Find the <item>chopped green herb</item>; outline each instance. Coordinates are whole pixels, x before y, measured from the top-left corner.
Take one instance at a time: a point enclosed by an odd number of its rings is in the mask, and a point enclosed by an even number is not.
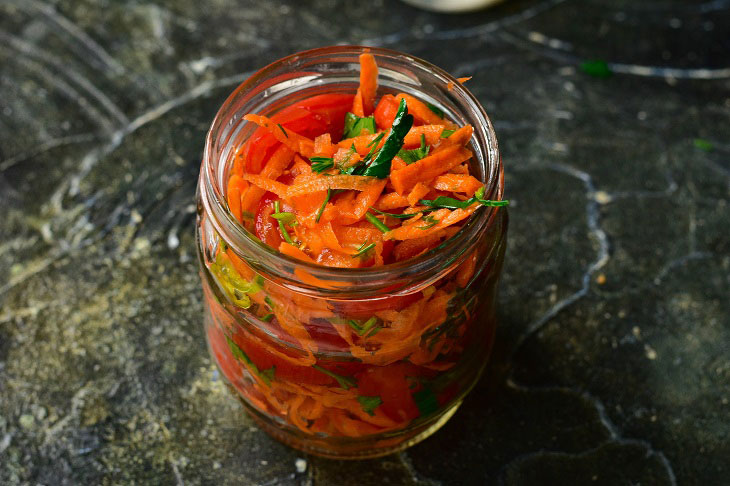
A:
[[[329,157],[311,157],[310,160],[312,164],[311,167],[314,172],[319,173],[334,167],[334,162],[333,158]]]
[[[426,145],[425,135],[421,133],[421,144],[419,148],[409,150],[401,149],[397,155],[406,162],[407,166],[408,165],[426,157],[429,153],[430,147]]]
[[[273,320],[274,316],[274,314],[273,313],[269,313],[259,319],[265,322],[269,322]]]
[[[430,103],[426,102],[426,106],[435,114],[441,118],[444,119],[445,115],[444,111],[440,108]]]
[[[423,226],[419,226],[419,229],[424,230],[429,229],[433,227],[441,221],[437,219],[432,216],[427,216],[420,220],[427,224]]]
[[[378,333],[384,327],[379,326],[378,327],[374,327],[372,330],[366,337],[371,337]]]
[[[376,246],[376,244],[374,243],[367,244],[367,242],[363,242],[363,244],[357,249],[356,253],[352,255],[352,258],[363,256]]]
[[[253,294],[259,291],[262,285],[258,283],[256,279],[252,282],[248,282],[241,277],[225,253],[221,251],[216,257],[215,261],[210,264],[210,271],[216,276],[217,280],[236,306],[247,309],[251,306],[251,301],[248,294]]]
[[[714,145],[709,141],[708,140],[699,138],[695,138],[693,141],[694,146],[699,149],[708,152],[712,151],[714,149]]]
[[[275,367],[272,367],[266,370],[261,371],[245,352],[232,340],[227,336],[225,336],[227,342],[230,350],[234,357],[245,364],[249,368],[251,372],[260,377],[269,387],[274,378],[275,371]]]
[[[390,231],[390,228],[387,226],[382,222],[374,215],[373,214],[368,212],[365,216],[367,220],[377,227],[380,231],[384,233]]]
[[[378,320],[378,318],[374,316],[373,316],[364,323],[363,324],[361,328],[362,328],[362,332],[359,334],[361,335],[366,333],[377,324]]]
[[[345,123],[343,133],[343,139],[350,138],[361,135],[363,129],[367,130],[370,134],[374,134],[376,131],[376,126],[374,116],[364,117],[359,117],[352,113],[348,112],[345,116]]]
[[[265,302],[269,307],[269,308],[273,310],[275,308],[275,304],[272,299],[268,296],[266,296],[264,300]]]
[[[378,213],[386,216],[395,218],[400,219],[407,219],[411,218],[415,216],[420,212],[422,212],[423,211],[419,211],[412,213],[402,214],[390,213],[381,211],[373,207],[370,207],[370,209],[377,212]]]
[[[359,335],[361,335],[362,329],[360,325],[353,319],[351,319],[346,321],[348,325],[354,329]]]
[[[278,213],[271,213],[271,217],[284,224],[285,225],[296,226],[298,223],[295,214],[290,212],[280,212]]]
[[[437,398],[433,391],[427,388],[413,394],[413,398],[419,410],[421,417],[425,417],[438,411],[439,405]]]
[[[454,130],[444,129],[441,134],[440,137],[441,138],[447,138],[453,134],[456,130]]]
[[[313,368],[336,380],[339,385],[344,389],[347,390],[354,387],[357,387],[357,381],[352,377],[339,375],[322,367],[315,364],[316,365],[312,365]]]
[[[362,410],[370,415],[374,415],[374,409],[383,403],[381,398],[378,396],[358,396],[357,399],[361,406]]]
[[[286,242],[292,245],[296,245],[289,234],[284,224],[281,220],[277,220],[280,231],[282,236]],[[278,200],[274,202],[274,213],[280,213],[280,203]],[[273,213],[272,216],[273,218]]]
[[[508,200],[501,200],[499,201],[482,199],[485,191],[484,187],[481,187],[472,197],[466,200],[460,200],[448,197],[440,196],[433,200],[420,200],[419,204],[427,206],[431,208],[442,208],[455,209],[459,208],[464,209],[477,202],[484,206],[499,207],[510,205]]]
[[[277,125],[285,136],[287,138],[289,138],[287,133],[286,131],[281,124],[277,124]]]
[[[380,178],[386,178],[390,175],[391,163],[393,158],[403,146],[405,136],[413,125],[414,119],[412,115],[408,114],[407,107],[405,99],[401,99],[390,133],[386,139],[383,146],[374,158],[366,167],[362,175]]]
[[[319,222],[327,203],[328,203],[331,197],[333,190],[329,189],[328,188],[326,196],[316,215],[315,222],[317,223]]]
[[[585,73],[591,76],[598,78],[604,79],[609,78],[613,74],[609,65],[605,61],[601,60],[588,60],[580,63],[580,69]]]

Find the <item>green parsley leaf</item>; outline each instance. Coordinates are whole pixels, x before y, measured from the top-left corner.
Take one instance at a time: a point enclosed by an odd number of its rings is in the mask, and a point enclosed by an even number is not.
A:
[[[284,224],[281,220],[277,220],[280,231],[282,236],[286,242],[292,245],[296,245],[289,234]],[[271,214],[273,218],[273,214],[280,213],[280,203],[278,200],[274,202],[274,213]]]
[[[456,130],[454,130],[444,129],[441,134],[440,137],[441,138],[447,138],[453,134]]]
[[[376,244],[374,243],[367,244],[367,242],[363,242],[363,244],[358,248],[356,253],[352,255],[352,258],[363,256],[376,246]]]
[[[368,212],[365,216],[367,220],[377,227],[380,231],[384,233],[390,231],[390,228],[382,222],[374,215],[373,214]]]
[[[419,410],[421,417],[425,417],[438,411],[439,405],[437,398],[433,391],[427,388],[413,394],[413,398]]]
[[[386,216],[395,218],[400,219],[408,219],[413,217],[423,211],[419,211],[412,213],[402,214],[390,213],[379,210],[373,207],[370,207],[370,209],[377,212],[378,213]]]
[[[362,134],[363,128],[371,134],[376,133],[376,126],[374,116],[364,117],[359,117],[352,113],[348,112],[345,116],[345,123],[343,133],[343,139],[351,138]]]
[[[275,316],[274,315],[273,313],[268,313],[259,319],[265,322],[271,322]]]
[[[430,103],[426,102],[426,106],[435,114],[439,117],[443,119],[445,115],[444,111],[440,108]]]
[[[412,126],[414,121],[413,115],[408,114],[407,106],[405,99],[401,99],[390,133],[386,139],[384,145],[371,162],[367,166],[362,175],[380,178],[387,178],[390,173],[391,163],[393,158],[403,146],[404,138]]]
[[[708,140],[699,138],[695,138],[693,141],[694,146],[699,149],[708,152],[712,151],[714,149],[714,145],[709,141]]]
[[[261,290],[262,285],[259,284],[256,279],[252,282],[244,280],[237,271],[226,254],[222,251],[217,254],[215,261],[210,264],[209,269],[215,276],[219,284],[228,295],[236,306],[246,309],[252,305],[251,300],[248,294],[253,294]]]
[[[397,155],[406,162],[407,166],[408,165],[415,162],[427,156],[430,150],[430,146],[426,145],[425,135],[421,134],[421,144],[419,148],[409,150],[401,149]]]
[[[361,406],[362,410],[370,415],[374,415],[374,409],[383,403],[381,398],[378,396],[358,396],[357,399]]]
[[[362,331],[360,335],[364,334],[366,333],[378,323],[378,318],[374,316],[373,316],[364,323],[361,327]]]
[[[254,374],[260,377],[269,387],[274,378],[275,371],[275,367],[272,367],[266,370],[261,371],[245,352],[232,340],[227,336],[225,336],[228,345],[231,352],[235,358],[243,363]]]
[[[313,368],[336,380],[340,387],[346,390],[357,386],[357,381],[352,377],[339,375],[322,367],[315,364],[316,365],[312,365]]]
[[[611,77],[613,73],[612,72],[609,66],[605,61],[601,60],[588,60],[580,63],[580,69],[585,73],[591,76],[598,78],[605,79]]]
[[[419,204],[427,206],[431,208],[442,208],[455,209],[459,208],[464,209],[477,202],[484,206],[497,207],[509,206],[509,200],[502,200],[498,201],[494,200],[485,200],[483,197],[485,190],[482,186],[472,197],[466,200],[460,200],[448,197],[440,196],[433,200],[420,200]]]
[[[295,214],[290,212],[281,212],[277,213],[271,213],[271,217],[284,224],[285,225],[289,225],[294,226],[298,224]]]
[[[317,173],[320,173],[333,167],[334,167],[334,162],[333,158],[329,157],[310,157],[311,166],[312,170]]]
[[[422,219],[423,222],[428,224],[422,226],[417,227],[422,230],[430,229],[440,222],[441,221],[437,219],[432,216],[427,216]]]
[[[277,125],[285,136],[287,138],[289,138],[287,133],[283,126],[281,124],[277,124]]]

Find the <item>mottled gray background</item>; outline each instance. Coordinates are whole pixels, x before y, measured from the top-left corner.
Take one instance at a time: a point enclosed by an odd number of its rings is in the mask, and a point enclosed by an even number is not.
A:
[[[729,483],[730,315],[730,1],[620,0],[510,0],[491,10],[460,16],[434,15],[394,1],[354,1],[92,0],[2,0],[0,14],[0,484],[488,485],[495,484],[720,485]],[[386,46],[425,58],[459,76],[474,75],[468,86],[481,100],[495,123],[506,167],[507,195],[512,201],[508,253],[501,294],[501,324],[490,370],[453,419],[436,435],[404,453],[367,462],[337,462],[310,457],[274,442],[254,426],[224,387],[207,354],[201,323],[201,300],[193,244],[193,195],[206,129],[226,95],[253,70],[294,51],[344,42]],[[614,74],[606,79],[586,74],[580,64],[589,59],[604,60]]]

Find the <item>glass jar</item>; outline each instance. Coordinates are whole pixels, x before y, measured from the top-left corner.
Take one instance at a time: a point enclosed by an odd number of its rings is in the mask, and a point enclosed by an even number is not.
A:
[[[207,137],[198,188],[197,242],[205,301],[205,327],[211,354],[230,388],[257,423],[273,437],[306,452],[334,458],[363,458],[380,456],[406,448],[433,433],[450,418],[485,368],[494,336],[497,286],[505,251],[507,213],[504,208],[481,207],[458,232],[435,249],[406,261],[375,267],[353,269],[325,267],[291,258],[264,244],[233,217],[226,202],[226,183],[239,149],[255,128],[241,118],[248,113],[270,115],[295,102],[321,93],[354,93],[358,87],[360,46],[337,46],[302,52],[277,61],[256,73],[234,91],[217,113]],[[503,172],[493,127],[477,99],[450,75],[425,61],[392,50],[369,48],[379,65],[379,94],[409,92],[442,109],[453,121],[474,126],[472,173],[486,183],[485,199],[503,199]]]

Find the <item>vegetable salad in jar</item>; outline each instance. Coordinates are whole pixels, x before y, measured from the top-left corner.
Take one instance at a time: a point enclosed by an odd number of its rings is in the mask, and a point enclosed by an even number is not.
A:
[[[428,436],[451,416],[486,364],[494,333],[497,284],[504,254],[506,222],[502,167],[490,121],[461,83],[429,64],[393,51],[352,47],[334,47],[305,52],[278,61],[247,80],[222,107],[208,136],[199,186],[198,242],[205,299],[205,326],[211,352],[223,376],[255,420],[269,433],[292,446],[323,456],[346,458],[372,457],[400,450]]]

